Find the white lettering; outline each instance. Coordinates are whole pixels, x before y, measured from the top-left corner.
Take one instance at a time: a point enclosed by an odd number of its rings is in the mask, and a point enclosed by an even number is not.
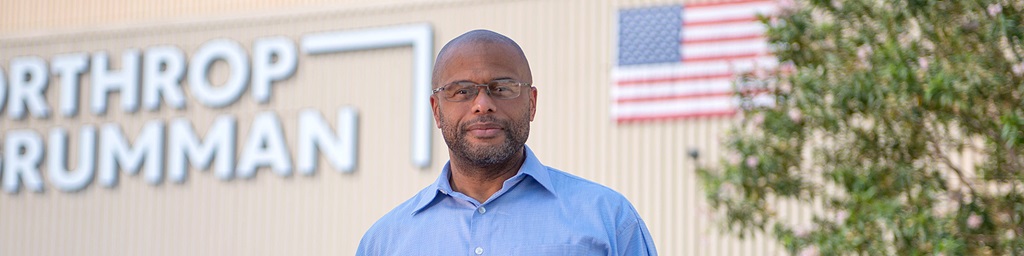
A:
[[[43,192],[43,185],[38,168],[42,161],[43,153],[43,146],[42,140],[37,132],[29,130],[17,130],[6,133],[6,140],[4,144],[4,158],[6,161],[3,165],[3,189],[9,193],[17,193],[19,189],[19,181],[24,181],[26,189],[36,192]]]
[[[214,169],[215,175],[222,180],[231,179],[233,174],[236,140],[237,120],[232,116],[222,116],[215,121],[205,136],[206,142],[201,143],[188,119],[176,119],[170,123],[170,128],[168,160],[168,175],[170,180],[179,183],[185,181],[187,168],[186,159],[198,169],[203,170],[208,168],[216,155],[217,163]]]
[[[288,37],[273,37],[255,40],[253,47],[253,78],[252,85],[253,95],[259,103],[265,103],[269,101],[271,94],[271,82],[283,80],[291,76],[295,71],[297,64],[296,48],[294,43]],[[277,57],[277,62],[273,63],[274,57]]]
[[[99,148],[98,171],[100,183],[107,187],[114,187],[117,182],[117,166],[122,167],[127,174],[134,175],[138,173],[141,165],[145,161],[145,179],[152,184],[160,183],[162,177],[164,128],[161,121],[150,121],[144,126],[135,140],[135,149],[130,147],[119,127],[113,124],[102,126],[101,137]]]
[[[124,50],[116,66],[110,63],[108,52],[75,52],[52,56],[49,65],[43,58],[31,56],[12,59],[8,74],[0,66],[0,112],[6,107],[12,119],[19,120],[28,115],[39,118],[49,117],[50,107],[46,97],[50,79],[60,79],[59,110],[71,125],[80,129],[76,149],[70,149],[69,131],[65,128],[51,128],[47,143],[37,130],[45,128],[29,123],[14,124],[27,129],[7,132],[0,157],[0,185],[9,192],[16,194],[22,184],[31,191],[44,190],[40,167],[49,168],[43,176],[62,192],[83,190],[96,179],[105,187],[115,187],[121,174],[138,175],[143,168],[146,182],[155,185],[162,181],[165,160],[169,179],[177,183],[185,182],[190,170],[211,170],[220,180],[229,180],[235,177],[252,178],[259,169],[268,169],[280,176],[291,176],[293,167],[305,175],[313,175],[324,161],[340,172],[353,172],[357,166],[358,146],[358,111],[352,107],[339,108],[333,127],[316,108],[299,112],[295,145],[297,152],[292,152],[286,142],[279,115],[274,112],[257,113],[253,118],[244,142],[239,143],[239,123],[235,116],[220,116],[203,132],[195,130],[187,116],[170,121],[154,120],[145,124],[131,140],[123,130],[122,124],[136,124],[130,120],[120,121],[121,114],[106,118],[113,122],[99,127],[72,120],[79,112],[81,98],[88,97],[89,111],[101,116],[107,114],[110,100],[126,113],[138,111],[140,100],[145,109],[158,112],[161,108],[186,109],[190,97],[205,107],[222,108],[237,102],[251,84],[253,99],[262,104],[270,102],[274,92],[274,83],[282,83],[294,75],[298,65],[298,51],[311,55],[408,46],[413,47],[412,160],[415,167],[427,167],[430,161],[431,117],[425,95],[429,95],[429,70],[433,49],[433,33],[429,23],[361,30],[325,32],[302,36],[301,49],[287,36],[261,37],[253,41],[251,57],[238,42],[226,38],[207,41],[190,58],[178,46],[168,45]],[[227,80],[220,80],[224,74],[220,68],[226,64]],[[181,88],[185,78],[190,89]],[[292,166],[292,157],[298,157],[296,165]]]
[[[256,115],[250,129],[247,140],[242,153],[237,171],[238,175],[244,178],[252,178],[257,168],[263,166],[270,166],[273,171],[281,176],[287,176],[291,174],[291,159],[284,140],[280,122],[277,116],[272,113],[263,113]]]
[[[139,49],[129,49],[122,53],[121,69],[118,73],[109,70],[108,58],[107,53],[103,52],[94,53],[91,65],[91,109],[94,114],[105,114],[107,109],[107,97],[110,92],[114,91],[118,91],[120,96],[121,107],[123,111],[131,113],[137,111],[138,105],[139,59],[140,55]]]
[[[306,110],[301,112],[299,118],[298,157],[298,168],[300,173],[311,175],[317,167],[318,160],[317,149],[322,150],[325,157],[335,169],[341,172],[350,172],[354,170],[357,156],[357,124],[358,114],[354,108],[344,107],[338,110],[337,118],[337,134],[332,134],[327,124],[317,110]]]
[[[48,84],[48,74],[45,60],[34,56],[15,58],[11,62],[11,70],[9,94],[8,110],[11,117],[16,120],[23,118],[27,107],[33,116],[40,118],[46,118],[49,114],[49,109],[44,95]]]
[[[60,91],[60,109],[63,116],[68,117],[72,117],[78,114],[80,87],[79,77],[88,67],[88,55],[84,53],[75,53],[71,54],[66,54],[53,57],[51,65],[52,71],[58,75],[61,84]]]
[[[47,160],[48,174],[48,178],[58,189],[68,192],[78,191],[86,187],[91,181],[94,175],[96,140],[96,129],[92,126],[83,126],[80,131],[79,138],[78,163],[77,170],[71,172],[67,168],[67,164],[68,132],[61,128],[55,128],[50,132]]]
[[[163,96],[168,105],[176,109],[183,109],[185,106],[185,99],[180,84],[183,78],[185,70],[185,59],[184,54],[179,48],[171,46],[159,46],[146,49],[143,67],[143,105],[148,110],[158,110],[160,102],[160,97]]]
[[[206,42],[192,58],[189,64],[188,77],[189,88],[199,102],[206,106],[217,108],[226,106],[237,100],[244,91],[249,78],[248,58],[240,45],[233,41],[222,39]],[[224,60],[231,69],[228,81],[223,85],[215,89],[207,78],[212,63],[217,60]]]

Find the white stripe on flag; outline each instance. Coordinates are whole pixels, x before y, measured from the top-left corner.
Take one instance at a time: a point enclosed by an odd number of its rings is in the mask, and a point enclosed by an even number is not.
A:
[[[723,56],[749,54],[764,55],[769,53],[767,42],[761,38],[746,40],[709,43],[689,44],[684,44],[682,48],[682,56],[684,59],[699,58],[710,58]]]
[[[683,18],[684,24],[694,22],[712,21],[746,17],[756,17],[757,13],[767,14],[774,13],[776,9],[774,1],[762,1],[756,2],[730,4],[725,4],[705,6],[697,5],[691,7],[683,6],[684,13]]]
[[[618,81],[651,78],[682,77],[706,74],[714,74],[730,72],[735,73],[739,73],[751,71],[756,67],[767,69],[773,69],[778,66],[778,62],[776,58],[771,56],[762,56],[753,61],[727,62],[729,61],[713,61],[689,64],[685,63],[681,64],[677,63],[640,65],[623,67],[619,67],[613,70],[612,75],[613,81]]]
[[[673,96],[694,95],[732,92],[732,83],[731,79],[712,79],[714,80],[693,81],[669,83],[653,85],[633,86],[621,86],[614,88],[611,95],[614,100],[627,100],[665,96]]]
[[[698,26],[684,27],[682,31],[682,41],[693,40],[699,40],[714,39],[728,37],[754,35],[763,35],[766,29],[762,24],[755,22],[749,22],[745,23],[726,24],[711,26]]]
[[[691,99],[681,99],[651,102],[638,102],[627,104],[619,104],[613,109],[612,114],[619,118],[625,118],[636,117],[640,118],[651,117],[683,116],[698,115],[705,113],[727,113],[735,110],[736,102],[735,97],[731,96],[718,96],[716,97],[710,97]]]

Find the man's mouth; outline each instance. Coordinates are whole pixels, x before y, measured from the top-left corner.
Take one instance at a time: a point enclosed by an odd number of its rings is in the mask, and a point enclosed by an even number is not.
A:
[[[467,127],[467,132],[471,135],[475,137],[482,138],[489,138],[498,136],[502,132],[503,128],[497,124],[491,123],[477,123],[479,124],[474,124]]]

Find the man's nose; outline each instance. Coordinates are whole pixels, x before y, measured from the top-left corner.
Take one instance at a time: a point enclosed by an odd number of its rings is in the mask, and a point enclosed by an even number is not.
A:
[[[496,108],[492,97],[490,96],[489,91],[487,86],[478,85],[477,87],[479,90],[477,94],[473,100],[473,109],[474,113],[486,113],[495,112]]]

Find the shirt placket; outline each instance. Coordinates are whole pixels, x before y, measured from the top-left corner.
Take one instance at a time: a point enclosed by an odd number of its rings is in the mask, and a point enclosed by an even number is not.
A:
[[[471,255],[489,255],[491,251],[492,232],[486,230],[491,220],[487,207],[490,206],[481,204],[476,206],[473,210],[472,218],[470,222],[472,235],[472,242],[470,246]]]
[[[492,230],[496,225],[497,220],[493,210],[498,204],[494,200],[500,197],[519,184],[524,179],[523,175],[517,175],[512,178],[503,185],[503,189],[499,191],[494,195],[494,199],[489,200],[481,204],[477,204],[474,200],[467,200],[473,208],[472,216],[469,222],[471,237],[469,248],[471,255],[498,255],[499,248],[494,248],[502,243],[499,241],[495,241],[496,232]]]

